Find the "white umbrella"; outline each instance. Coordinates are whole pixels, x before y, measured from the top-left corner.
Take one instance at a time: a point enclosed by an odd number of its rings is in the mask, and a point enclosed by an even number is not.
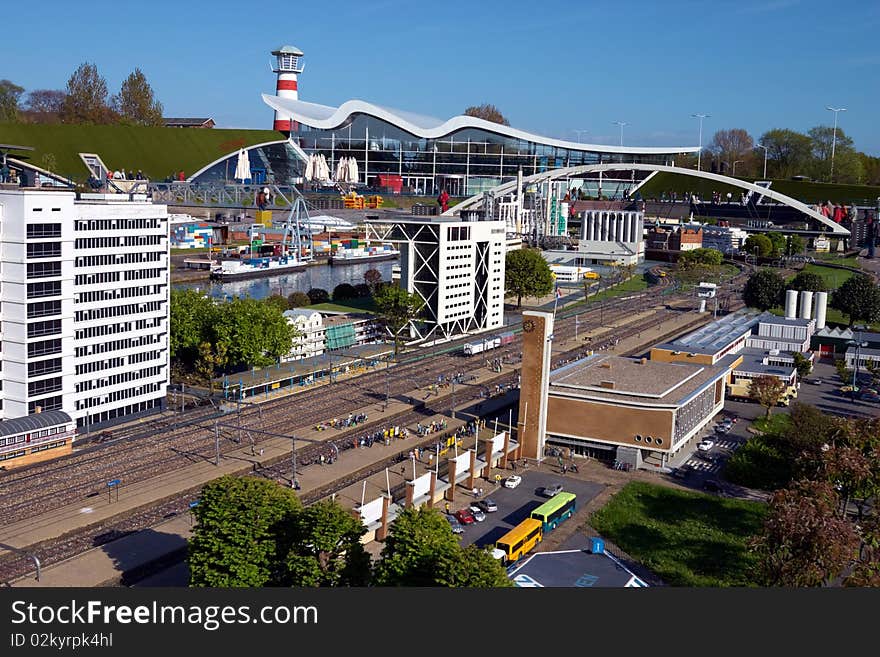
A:
[[[350,181],[354,183],[359,182],[359,173],[358,166],[356,160],[352,157],[350,161]]]
[[[321,180],[325,181],[330,179],[331,176],[329,166],[324,155],[325,154],[320,154],[321,170]]]
[[[251,178],[249,158],[248,152],[244,149],[240,149],[238,156],[234,177],[236,179],[241,179],[243,183],[243,180]]]
[[[336,182],[345,182],[344,177],[344,168],[345,170],[344,158],[340,158],[337,163],[335,177]]]
[[[304,173],[304,178],[308,181],[312,179],[314,174],[314,155],[309,155],[305,168]]]

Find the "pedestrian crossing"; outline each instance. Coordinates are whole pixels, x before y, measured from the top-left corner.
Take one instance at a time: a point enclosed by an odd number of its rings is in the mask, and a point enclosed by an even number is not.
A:
[[[694,471],[698,471],[708,473],[714,473],[720,470],[719,464],[712,462],[710,462],[696,458],[691,458],[686,463],[687,467]]]

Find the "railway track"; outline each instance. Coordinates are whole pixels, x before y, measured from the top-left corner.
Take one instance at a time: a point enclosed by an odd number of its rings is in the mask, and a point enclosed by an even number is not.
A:
[[[448,349],[446,353],[410,358],[392,368],[386,385],[384,369],[334,383],[332,396],[324,387],[242,408],[241,413],[222,415],[209,408],[186,414],[185,424],[153,423],[142,431],[133,430],[115,438],[112,442],[94,444],[65,458],[0,474],[0,491],[15,501],[5,509],[3,525],[31,516],[36,508],[43,512],[104,491],[105,482],[121,471],[129,484],[185,465],[195,459],[212,459],[216,454],[212,423],[221,417],[241,419],[255,429],[285,433],[294,417],[297,425],[311,426],[338,415],[341,403],[355,411],[383,399],[385,384],[390,398],[413,391],[413,384],[422,391],[435,382],[437,375],[473,370],[473,362]],[[186,491],[150,509],[142,509],[36,547],[46,565],[171,516],[185,511],[194,491]],[[341,444],[381,427],[424,418],[421,412],[405,411],[399,415],[370,419],[367,423],[340,431],[316,432],[308,437]],[[596,317],[598,305],[581,309],[578,313],[558,313],[555,332],[561,338],[600,327]],[[652,293],[644,293],[602,303],[605,326],[627,318]],[[485,381],[480,388],[464,385],[456,395],[459,404],[480,397],[481,387],[517,384],[508,372]],[[28,572],[30,562],[10,553],[0,559],[0,581]],[[651,317],[614,330],[616,338],[623,339],[655,325],[658,319]],[[309,444],[297,450],[297,458],[304,468],[330,445]],[[369,468],[351,474],[315,495],[326,496],[360,479]],[[519,339],[513,345],[492,351],[492,358],[515,359],[522,353]],[[554,358],[554,367],[584,355],[587,345]],[[284,464],[263,468],[262,475],[283,478]],[[221,446],[221,453],[240,448],[240,443],[226,439]],[[435,397],[430,410],[450,395],[447,390],[445,397]],[[592,350],[612,345],[601,342],[589,346]],[[684,295],[670,295],[669,302],[688,298]],[[422,442],[433,444],[436,434]]]

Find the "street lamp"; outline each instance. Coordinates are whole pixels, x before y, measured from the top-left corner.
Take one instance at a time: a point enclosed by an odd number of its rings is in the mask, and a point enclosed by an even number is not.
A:
[[[858,379],[857,379],[860,357],[860,351],[861,347],[867,347],[868,343],[861,340],[861,332],[858,332],[858,340],[851,340],[846,343],[850,346],[855,346],[856,349],[855,356],[851,389],[851,400],[855,402],[855,393]]]
[[[623,127],[629,124],[626,122],[620,121],[616,121],[611,123],[615,124],[613,125],[618,125],[620,128],[620,146],[623,146]]]
[[[830,178],[829,182],[833,183],[833,175],[836,140],[836,130],[838,119],[838,112],[847,111],[847,108],[835,108],[827,105],[826,109],[830,111],[834,112],[834,118],[833,139],[832,143],[831,166]]]
[[[703,119],[708,118],[712,116],[704,113],[698,113],[690,115],[694,118],[699,118],[699,140],[698,163],[698,171],[701,170],[701,163],[702,141],[702,131]]]
[[[581,143],[581,141],[580,137],[581,133],[587,133],[590,131],[584,130],[573,130],[577,135],[578,143]]]
[[[742,163],[745,161],[739,160],[733,162],[732,169],[732,177],[735,177],[736,166],[738,163]]]
[[[757,148],[762,148],[764,151],[764,160],[763,175],[763,179],[766,180],[767,176],[767,165],[768,151],[768,147],[761,144],[757,144]]]

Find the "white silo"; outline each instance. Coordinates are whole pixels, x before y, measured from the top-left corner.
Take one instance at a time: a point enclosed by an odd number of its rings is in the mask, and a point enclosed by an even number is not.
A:
[[[800,310],[800,318],[809,320],[812,316],[812,299],[813,293],[810,291],[801,291],[800,296],[801,305]]]
[[[798,294],[796,290],[786,290],[785,309],[785,317],[788,319],[793,319],[797,317],[797,298]]]
[[[825,327],[826,321],[827,304],[828,294],[827,292],[817,292],[816,295],[815,314],[816,324],[816,330],[819,330]]]

